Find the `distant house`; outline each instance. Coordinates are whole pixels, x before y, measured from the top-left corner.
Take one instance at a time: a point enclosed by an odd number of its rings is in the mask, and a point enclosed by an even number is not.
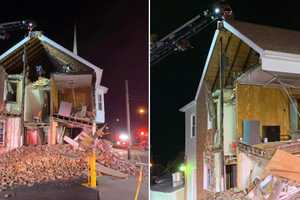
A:
[[[246,184],[262,172],[253,168],[260,166],[245,167],[243,158],[238,156],[238,152],[251,150],[252,146],[264,142],[271,142],[284,141],[299,137],[299,113],[298,109],[300,100],[300,32],[232,20],[233,21],[225,21],[220,24],[222,28],[215,32],[200,81],[194,100],[180,110],[185,112],[186,122],[186,154],[187,164],[193,167],[187,174],[186,187],[188,200],[203,199],[207,191],[218,192],[222,190],[225,182],[227,189],[235,187],[243,190]],[[219,74],[221,41],[224,55],[223,60],[225,64],[224,75],[224,143],[225,179],[221,180],[221,155],[219,127],[220,117],[220,99]]]
[[[108,89],[101,85],[102,73],[102,69],[96,66],[72,52],[51,40],[39,32],[33,32],[0,56],[0,143],[2,151],[13,149],[22,145],[49,144],[63,143],[62,136],[67,135],[73,138],[83,129],[91,129],[94,121],[99,126],[105,122],[104,95]]]
[[[171,179],[170,180],[160,183],[153,185],[151,185],[150,190],[150,199],[153,200],[185,200],[184,184],[174,184]]]

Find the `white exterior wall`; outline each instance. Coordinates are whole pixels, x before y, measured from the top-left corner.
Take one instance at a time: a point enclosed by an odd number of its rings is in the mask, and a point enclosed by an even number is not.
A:
[[[243,190],[247,188],[250,182],[251,183],[256,178],[254,177],[260,176],[263,172],[266,165],[268,161],[263,159],[255,158],[252,157],[242,152],[239,152],[237,156],[237,185],[239,189]]]
[[[101,87],[96,88],[95,92],[95,96],[96,112],[96,123],[104,123],[105,121],[105,112],[104,95],[107,91],[107,88],[103,86],[99,86]]]
[[[197,189],[196,182],[196,143],[197,131],[195,136],[193,138],[192,135],[192,115],[196,116],[196,104],[194,104],[190,106],[184,111],[185,113],[185,152],[187,169],[186,172],[186,190],[187,200],[196,200],[196,187]]]

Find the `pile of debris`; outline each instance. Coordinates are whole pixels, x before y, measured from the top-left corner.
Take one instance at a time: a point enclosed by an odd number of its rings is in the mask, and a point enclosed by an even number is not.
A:
[[[265,168],[264,173],[260,177],[262,178],[255,181],[249,189],[249,192],[247,196],[248,199],[253,199],[257,198],[260,199],[283,200],[296,199],[300,198],[300,158],[292,154],[282,150],[278,149],[275,153],[271,160],[270,160]]]
[[[74,149],[70,144],[64,144],[62,145],[52,145],[24,146],[0,155],[0,189],[3,190],[17,186],[23,185],[30,186],[34,185],[36,183],[41,183],[53,181],[68,181],[80,178],[86,174],[88,165],[87,163],[88,157],[92,154],[88,149]],[[127,161],[122,159],[117,155],[111,151],[110,146],[102,140],[97,140],[96,156],[97,162],[96,166],[97,170],[97,174],[105,174],[120,177],[126,177],[129,175],[135,175],[136,171],[137,171],[135,165]]]
[[[254,179],[243,192],[236,189],[232,189],[221,193],[213,193],[209,195],[207,199],[249,200],[263,199],[274,200],[289,200],[300,199],[300,159],[298,155],[299,150],[293,146],[294,147],[287,150],[282,147],[277,148],[275,152],[264,168],[261,174]],[[297,152],[296,155],[293,153]]]
[[[220,192],[216,193],[212,192],[206,192],[206,196],[205,199],[208,200],[249,200],[246,197],[246,192],[239,190],[235,189],[237,188],[232,188],[232,189],[224,191],[225,192]]]

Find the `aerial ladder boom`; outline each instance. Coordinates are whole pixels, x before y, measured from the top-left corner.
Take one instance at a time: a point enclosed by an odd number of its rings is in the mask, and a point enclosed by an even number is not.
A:
[[[7,39],[9,37],[9,33],[12,32],[16,31],[25,30],[29,32],[33,30],[36,26],[36,25],[33,21],[27,20],[23,20],[21,21],[16,21],[12,22],[0,23],[0,39]]]
[[[203,13],[198,15],[184,24],[169,34],[158,41],[151,43],[150,56],[150,64],[151,66],[156,64],[163,59],[168,56],[177,51],[177,52],[184,51],[192,47],[187,39],[189,39],[197,34],[203,30],[216,21],[221,20],[230,16],[232,12],[230,6],[224,4],[219,7],[216,7],[212,13],[210,10],[205,10]]]

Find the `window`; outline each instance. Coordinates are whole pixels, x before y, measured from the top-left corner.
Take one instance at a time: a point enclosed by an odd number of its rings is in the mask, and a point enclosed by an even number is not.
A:
[[[191,137],[195,137],[196,133],[196,117],[193,113],[193,115],[191,115]]]
[[[6,100],[9,102],[17,102],[17,86],[18,82],[13,80],[8,80],[7,89],[7,93]]]
[[[4,141],[5,131],[5,125],[4,121],[0,121],[0,145],[4,145]]]
[[[102,96],[100,93],[98,96],[98,108],[101,112],[102,110]]]

